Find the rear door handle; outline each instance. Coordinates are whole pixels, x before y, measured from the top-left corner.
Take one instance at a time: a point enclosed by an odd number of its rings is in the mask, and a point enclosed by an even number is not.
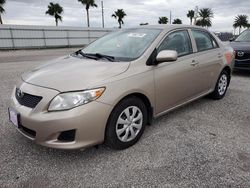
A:
[[[197,66],[195,65],[199,64],[199,62],[195,60],[193,60],[191,64],[191,66]]]
[[[218,58],[222,58],[223,56],[220,52],[218,55]]]

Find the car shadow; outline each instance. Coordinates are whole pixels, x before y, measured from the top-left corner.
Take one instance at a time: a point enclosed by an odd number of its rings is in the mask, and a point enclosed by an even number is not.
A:
[[[233,73],[233,75],[237,76],[250,77],[250,70],[234,70]]]

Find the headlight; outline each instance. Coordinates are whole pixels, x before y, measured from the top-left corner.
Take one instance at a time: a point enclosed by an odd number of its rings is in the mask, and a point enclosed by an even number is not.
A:
[[[81,105],[86,104],[90,102],[95,100],[101,96],[105,89],[106,88],[100,88],[96,89],[88,90],[83,91],[73,92],[62,93],[56,96],[51,102],[49,106],[48,111],[53,111],[68,110]]]

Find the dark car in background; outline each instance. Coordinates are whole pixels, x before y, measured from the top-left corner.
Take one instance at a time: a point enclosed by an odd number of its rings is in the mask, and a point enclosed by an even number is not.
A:
[[[237,70],[238,69],[245,69],[250,70],[250,29],[246,30],[242,33],[234,40],[231,43],[231,45],[235,51],[235,64],[234,68]]]
[[[223,42],[226,42],[233,38],[233,34],[228,32],[217,32],[213,33]]]

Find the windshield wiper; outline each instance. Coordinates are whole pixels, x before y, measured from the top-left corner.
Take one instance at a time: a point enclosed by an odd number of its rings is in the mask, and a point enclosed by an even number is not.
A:
[[[97,60],[99,59],[97,58],[91,54],[87,54],[82,52],[82,50],[79,50],[75,52],[76,55],[80,54],[82,56],[86,58]]]
[[[115,61],[115,57],[111,56],[98,53],[85,53],[81,51],[83,50],[79,50],[75,53],[78,55],[79,54],[86,58],[94,59],[97,60],[103,58],[107,59],[109,61],[113,62]]]
[[[96,57],[100,59],[100,58],[104,58],[112,62],[116,61],[115,60],[115,57],[111,56],[98,53],[94,54],[88,54],[91,55],[96,56]]]

